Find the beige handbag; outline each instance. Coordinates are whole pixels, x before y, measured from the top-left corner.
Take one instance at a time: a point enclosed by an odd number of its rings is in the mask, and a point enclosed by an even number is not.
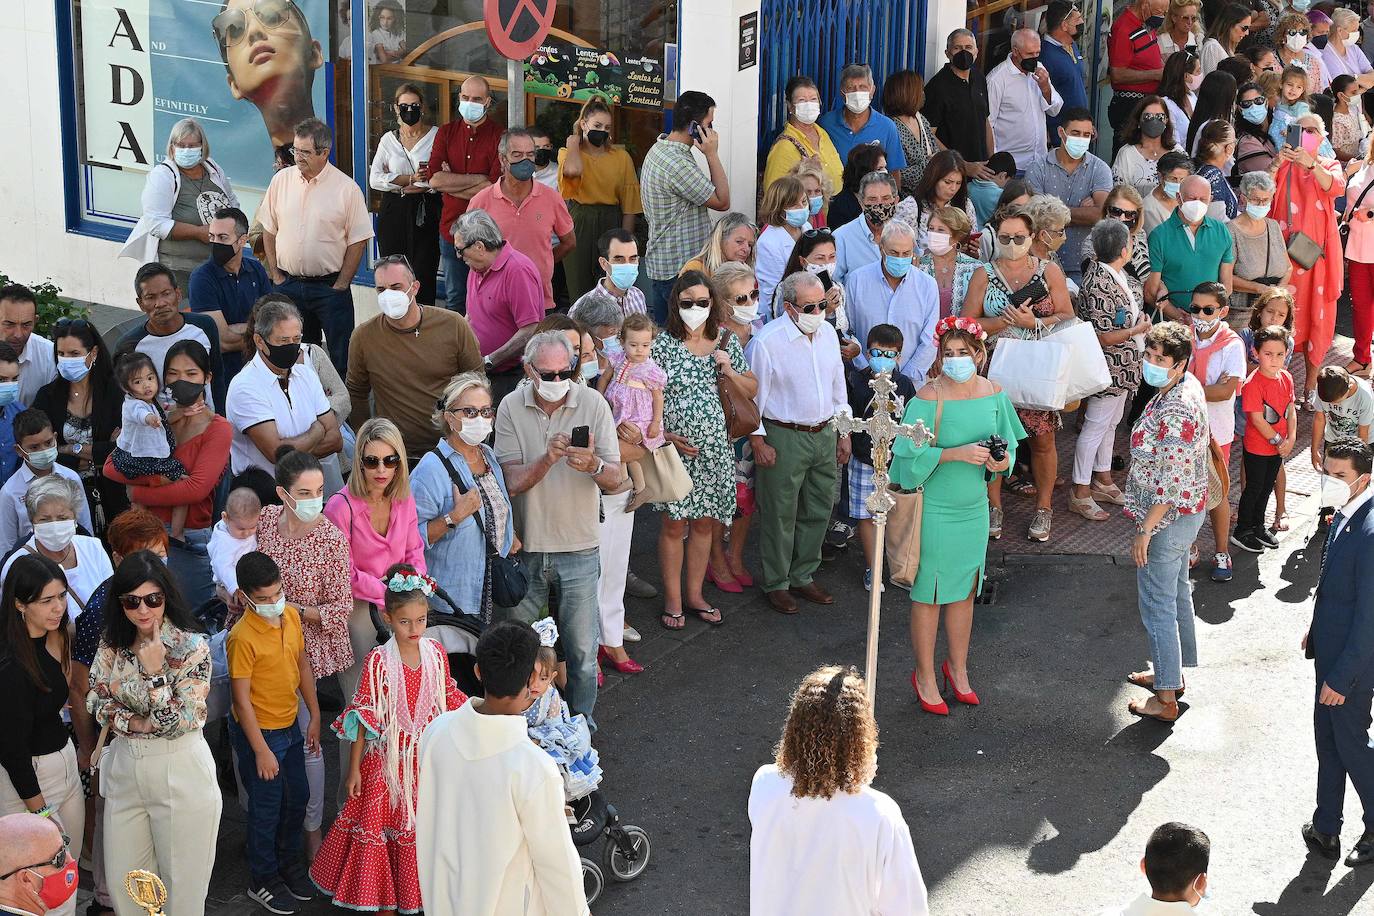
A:
[[[693,483],[683,464],[676,447],[670,442],[649,451],[638,462],[644,477],[644,488],[636,497],[636,504],[673,502],[684,498],[693,489]]]
[[[889,511],[884,554],[889,573],[889,580],[896,586],[909,589],[913,584],[919,568],[923,506],[923,486],[911,491],[905,491],[889,484],[889,492],[896,502],[895,506]],[[931,444],[937,443],[943,407],[943,398],[939,396],[939,387],[937,383],[937,407]]]
[[[1208,478],[1208,493],[1206,503],[1206,511],[1210,512],[1229,498],[1229,471],[1225,462],[1223,453],[1218,445],[1213,441],[1209,443]]]

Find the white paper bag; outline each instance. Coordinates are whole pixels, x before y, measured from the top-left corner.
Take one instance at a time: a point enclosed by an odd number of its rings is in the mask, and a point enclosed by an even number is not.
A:
[[[1100,343],[1092,325],[1076,318],[1056,323],[1051,332],[1051,339],[1070,348],[1069,372],[1067,380],[1066,402],[1072,402],[1104,390],[1111,385],[1111,375]]]
[[[1065,406],[1071,355],[1070,348],[1062,342],[1048,337],[1041,339],[1027,339],[1004,336],[997,341],[987,377],[1001,386],[1015,406],[1028,409],[1061,410]]]

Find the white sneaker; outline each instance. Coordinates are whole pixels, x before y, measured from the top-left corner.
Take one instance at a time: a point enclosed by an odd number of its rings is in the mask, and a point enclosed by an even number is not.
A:
[[[635,628],[627,624],[624,626],[623,633],[623,637],[624,641],[633,642],[637,642],[641,641],[641,635]]]
[[[1042,542],[1047,541],[1050,535],[1052,520],[1052,509],[1039,508],[1035,512],[1028,530],[1028,538],[1033,541]]]

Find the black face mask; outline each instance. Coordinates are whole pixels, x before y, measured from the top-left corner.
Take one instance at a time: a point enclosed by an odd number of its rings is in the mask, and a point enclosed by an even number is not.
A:
[[[553,160],[553,149],[539,148],[535,150],[535,156],[534,161],[537,168],[544,168]]]
[[[975,62],[975,57],[973,53],[965,49],[961,49],[953,54],[951,60],[951,64],[955,69],[966,71],[971,70]]]
[[[215,264],[221,267],[235,257],[236,253],[232,244],[216,242],[210,243],[210,255]]]
[[[598,130],[594,129],[586,131],[586,138],[591,145],[598,148],[606,144],[609,138],[609,132],[604,130]]]
[[[1165,21],[1163,16],[1157,15],[1146,18],[1144,24],[1149,29],[1156,31],[1162,27]]]
[[[1162,116],[1146,116],[1141,119],[1140,124],[1142,134],[1147,137],[1152,139],[1156,139],[1162,136],[1166,129],[1167,125],[1166,119]]]
[[[301,343],[292,343],[290,344],[278,345],[266,344],[267,353],[265,358],[272,366],[284,371],[289,371],[295,365],[301,350]]]
[[[409,126],[413,126],[421,120],[422,111],[420,106],[404,105],[398,106],[400,121]]]
[[[1322,50],[1327,46],[1329,39],[1329,35],[1321,35],[1319,36],[1314,36],[1311,40],[1312,47],[1318,50]]]
[[[195,403],[204,391],[204,384],[181,380],[171,383],[168,387],[175,402],[182,407],[188,407]]]
[[[1022,58],[1019,65],[1022,70],[1027,73],[1035,73],[1039,64],[1039,55],[1035,56]]]

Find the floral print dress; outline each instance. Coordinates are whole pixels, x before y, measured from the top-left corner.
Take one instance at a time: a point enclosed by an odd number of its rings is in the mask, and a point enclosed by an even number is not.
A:
[[[682,461],[693,483],[692,490],[681,500],[656,505],[675,521],[710,517],[728,525],[734,519],[736,507],[736,457],[727,430],[717,388],[717,368],[713,355],[697,356],[682,341],[664,331],[656,337],[650,354],[668,377],[664,392],[664,432],[681,436],[700,451],[694,456],[681,455]],[[741,373],[748,372],[749,368],[737,338],[732,332],[725,348],[734,371]]]

